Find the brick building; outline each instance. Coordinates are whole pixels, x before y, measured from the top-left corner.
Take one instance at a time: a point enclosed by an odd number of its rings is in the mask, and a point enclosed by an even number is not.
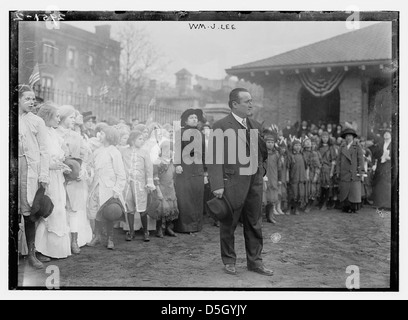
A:
[[[45,22],[32,22],[19,22],[19,83],[27,83],[36,63],[39,65],[41,80],[35,85],[43,90],[50,90],[56,93],[60,91],[69,96],[63,98],[63,103],[68,103],[74,98],[69,95],[80,94],[91,96],[96,96],[107,93],[106,88],[112,95],[117,88],[120,71],[120,56],[121,50],[120,43],[112,39],[110,35],[110,25],[95,26],[95,34],[62,22],[59,29],[48,29]]]
[[[300,120],[306,120],[316,124],[320,121],[334,123],[356,122],[359,134],[365,134],[373,127],[374,123],[390,122],[392,110],[396,107],[392,102],[392,82],[394,70],[392,62],[392,40],[396,35],[392,34],[391,23],[380,23],[347,33],[293,50],[265,59],[229,68],[227,73],[260,85],[264,88],[264,109],[256,116],[268,125],[272,123],[282,125],[287,119],[294,123]]]

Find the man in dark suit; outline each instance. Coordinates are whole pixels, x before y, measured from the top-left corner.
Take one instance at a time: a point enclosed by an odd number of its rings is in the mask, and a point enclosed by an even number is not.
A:
[[[273,271],[266,268],[263,264],[261,255],[263,246],[262,227],[262,200],[264,167],[263,162],[267,156],[266,145],[260,134],[262,127],[260,123],[248,118],[252,113],[252,99],[250,94],[246,89],[238,88],[231,91],[229,98],[230,114],[213,125],[213,131],[211,136],[209,149],[213,150],[213,164],[207,163],[207,169],[211,186],[211,190],[215,196],[219,198],[226,197],[230,203],[233,211],[230,219],[220,222],[221,257],[225,266],[224,271],[229,274],[236,274],[236,255],[234,245],[234,232],[240,220],[243,224],[248,270],[269,276],[273,276]],[[249,164],[241,160],[250,153]],[[216,136],[221,131],[225,138],[217,140]],[[254,143],[254,137],[258,139],[258,143]],[[225,142],[222,147],[219,140]],[[222,162],[216,160],[221,156]],[[230,136],[235,134],[235,138]],[[250,135],[250,144],[248,139]]]

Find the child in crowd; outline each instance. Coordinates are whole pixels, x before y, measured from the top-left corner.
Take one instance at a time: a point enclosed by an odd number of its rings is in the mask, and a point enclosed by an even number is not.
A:
[[[372,180],[373,176],[372,172],[373,160],[373,156],[371,150],[368,148],[366,138],[361,136],[360,143],[363,152],[364,166],[364,172],[363,176],[364,178],[362,184],[362,204],[371,205],[374,203],[371,199],[372,193]]]
[[[274,219],[273,215],[279,215],[281,214],[277,211],[277,207],[279,202],[279,186],[281,183],[281,175],[279,163],[280,157],[279,153],[275,147],[275,136],[269,132],[265,134],[264,138],[268,150],[267,167],[265,179],[267,188],[266,191],[266,207],[265,209],[266,213],[267,221],[271,223],[277,223]]]
[[[305,195],[306,173],[306,164],[305,159],[301,151],[301,141],[295,137],[292,142],[292,151],[290,155],[288,160],[289,172],[289,187],[291,207],[291,214],[299,215],[298,208],[305,206]]]
[[[153,165],[148,152],[143,147],[145,140],[142,132],[136,130],[131,132],[127,141],[131,148],[122,149],[122,153],[127,177],[127,182],[124,194],[127,213],[126,217],[127,221],[127,228],[123,228],[129,230],[126,235],[126,241],[132,241],[134,236],[135,214],[140,215],[140,218],[144,233],[144,241],[147,242],[150,240],[147,224],[147,215],[145,212],[147,207],[148,197],[148,192],[155,189],[153,182]]]
[[[88,207],[91,215],[95,220],[95,226],[94,235],[91,241],[88,245],[92,247],[102,242],[102,233],[103,225],[105,224],[108,238],[107,245],[107,249],[114,249],[113,234],[115,221],[124,220],[124,215],[117,212],[106,212],[105,210],[103,215],[99,210],[102,205],[111,198],[119,199],[124,207],[124,201],[122,193],[126,183],[126,175],[121,154],[117,148],[115,147],[118,141],[118,133],[116,129],[108,125],[100,125],[96,131],[96,135],[101,144],[99,148],[94,151],[92,162],[92,166],[94,170],[93,180],[89,192]]]
[[[117,129],[119,132],[119,142],[117,146],[118,150],[121,151],[124,149],[129,148],[128,142],[129,134],[130,136],[130,131],[128,126],[122,126],[118,129]]]
[[[312,149],[312,143],[311,139],[305,139],[303,145],[303,155],[306,165],[305,203],[304,212],[309,213],[314,202],[318,197],[319,193],[319,189],[318,187],[320,175],[321,164],[319,155],[317,151]]]
[[[337,155],[336,150],[332,144],[332,140],[330,137],[328,132],[323,132],[321,139],[321,143],[318,150],[320,154],[322,163],[320,180],[321,186],[321,205],[320,210],[326,210],[329,203],[331,203],[333,195],[333,179],[336,162]]]
[[[287,210],[286,214],[289,214],[289,211],[287,211],[288,202],[288,198],[287,185],[289,180],[288,159],[287,145],[286,140],[281,139],[278,144],[280,156],[279,163],[279,169],[281,173],[281,183],[279,186],[279,191],[280,201],[278,201],[277,210],[279,214],[283,215]]]
[[[336,209],[341,209],[341,204],[338,198],[339,194],[339,182],[336,173],[336,168],[332,180],[332,187],[333,185],[332,191],[333,189],[332,196],[332,202],[330,206],[329,204],[329,209],[335,208]],[[333,143],[333,146],[335,150],[336,154],[336,161],[337,163],[337,158],[339,154],[340,147],[343,143],[343,139],[340,135],[337,139],[330,138]]]
[[[161,131],[162,140],[159,142],[160,154],[156,165],[154,165],[154,182],[157,189],[161,204],[158,209],[157,228],[159,237],[163,237],[163,229],[166,235],[175,237],[177,236],[173,230],[174,226],[173,222],[178,219],[179,212],[178,210],[176,194],[174,184],[175,168],[172,161],[172,154],[170,138],[170,134],[164,129],[155,129]]]

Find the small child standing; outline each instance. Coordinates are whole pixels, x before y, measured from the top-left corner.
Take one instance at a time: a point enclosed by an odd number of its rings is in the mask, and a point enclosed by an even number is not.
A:
[[[117,212],[105,212],[101,215],[99,210],[101,206],[111,198],[119,199],[124,204],[122,193],[126,183],[126,175],[121,154],[115,146],[118,140],[118,133],[116,129],[107,125],[100,125],[96,133],[97,137],[101,143],[101,147],[95,150],[92,161],[92,166],[94,170],[94,175],[89,194],[88,205],[91,216],[95,219],[95,227],[93,239],[87,245],[92,247],[98,245],[102,240],[103,225],[105,224],[108,237],[107,246],[108,249],[114,249],[113,235],[115,222],[124,219],[124,215]]]
[[[323,132],[321,139],[321,143],[318,150],[321,156],[322,162],[321,175],[320,179],[321,185],[321,205],[320,210],[325,211],[332,200],[333,194],[333,179],[337,156],[336,151],[332,143],[328,132]]]
[[[275,138],[273,134],[267,133],[264,137],[268,151],[266,179],[266,207],[265,209],[266,213],[267,221],[271,223],[277,223],[274,219],[273,215],[277,215],[281,214],[277,211],[277,207],[279,202],[279,186],[281,183],[281,173],[279,163],[280,157],[279,153],[275,148]]]
[[[288,201],[287,184],[289,180],[288,161],[287,145],[285,140],[281,140],[278,145],[279,149],[280,156],[279,161],[279,169],[281,173],[281,183],[279,186],[279,196],[280,198],[277,205],[277,212],[282,215],[284,215],[288,205]],[[291,213],[288,210],[286,213],[287,214]]]
[[[312,205],[317,198],[319,194],[319,190],[318,186],[320,175],[321,163],[319,155],[317,151],[312,148],[312,140],[308,138],[304,140],[303,154],[306,164],[306,179],[305,202],[305,206],[304,210],[307,214],[311,209]],[[316,146],[316,143],[313,144]]]
[[[305,195],[306,173],[306,164],[305,160],[301,151],[301,141],[295,137],[292,142],[292,151],[289,157],[289,185],[291,208],[291,214],[299,215],[298,208],[305,206]]]
[[[373,177],[372,170],[373,160],[373,156],[371,150],[368,148],[366,139],[367,138],[363,137],[360,140],[360,144],[363,152],[364,166],[364,173],[363,175],[364,179],[362,183],[362,204],[371,205],[373,205],[373,201],[371,199],[373,189],[372,188],[372,181]]]
[[[179,214],[174,183],[175,172],[175,168],[172,161],[172,155],[170,135],[166,129],[156,129],[161,131],[162,138],[159,145],[160,149],[160,154],[157,160],[157,165],[154,165],[154,181],[162,204],[158,209],[157,226],[158,224],[158,236],[163,237],[163,230],[166,235],[173,237],[177,236],[173,230],[174,226],[174,221],[178,219]]]
[[[129,136],[127,142],[130,148],[121,150],[125,165],[125,170],[127,174],[127,182],[124,194],[126,203],[127,217],[126,215],[129,231],[126,235],[126,241],[131,241],[134,237],[135,214],[140,214],[140,217],[144,233],[144,241],[146,242],[150,241],[148,228],[146,211],[148,199],[148,192],[155,189],[153,182],[153,165],[147,150],[143,149],[144,141],[143,131],[132,131]]]

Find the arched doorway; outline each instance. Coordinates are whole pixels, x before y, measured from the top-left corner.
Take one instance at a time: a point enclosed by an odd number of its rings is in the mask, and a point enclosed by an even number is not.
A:
[[[323,97],[317,97],[313,95],[306,89],[302,86],[300,94],[301,110],[301,121],[307,120],[309,123],[313,123],[317,125],[320,121],[323,123],[339,123],[340,115],[340,94],[338,88],[329,94]]]

